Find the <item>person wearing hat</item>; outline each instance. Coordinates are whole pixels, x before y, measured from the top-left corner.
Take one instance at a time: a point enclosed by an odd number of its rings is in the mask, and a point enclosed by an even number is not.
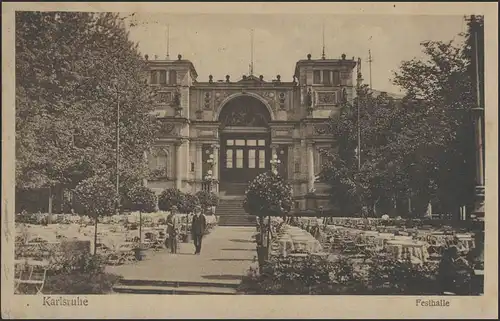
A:
[[[205,232],[206,226],[206,221],[205,217],[202,213],[202,209],[201,206],[196,206],[194,210],[194,215],[192,219],[191,231],[195,247],[195,254],[200,254],[201,251],[202,239]]]
[[[172,254],[173,253],[177,253],[177,238],[179,230],[180,224],[181,226],[180,221],[178,215],[177,217],[178,209],[175,205],[171,207],[170,213],[167,217],[167,231],[168,237],[167,248],[170,248]]]

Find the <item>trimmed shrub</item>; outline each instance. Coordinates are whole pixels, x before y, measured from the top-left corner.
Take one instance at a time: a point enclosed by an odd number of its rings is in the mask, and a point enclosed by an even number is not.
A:
[[[153,190],[147,187],[139,185],[140,186],[135,186],[130,190],[128,194],[128,198],[130,201],[131,210],[135,211],[146,212],[150,213],[156,211],[157,199],[156,195]]]
[[[245,193],[245,198],[243,202],[243,206],[246,212],[253,215],[264,216],[274,215],[279,216],[289,212],[291,210],[293,203],[291,186],[284,181],[280,176],[272,172],[268,172],[258,175],[250,184]]]
[[[219,202],[219,198],[215,193],[206,191],[199,191],[195,194],[198,199],[201,206],[205,209],[208,207],[217,206],[218,206]]]
[[[251,268],[247,276],[243,278],[239,291],[250,294],[293,294],[297,295],[304,294],[362,294],[365,288],[361,279],[356,273],[351,262],[345,259],[340,259],[335,261],[331,261],[325,258],[310,256],[303,260],[295,260],[288,258],[272,258],[263,265],[260,274],[256,268]]]
[[[196,206],[201,204],[200,203],[200,202],[196,195],[191,194],[187,193],[189,194],[184,194],[181,200],[181,203],[179,207],[179,211],[182,213],[189,213],[193,212]]]
[[[171,206],[176,206],[180,209],[183,197],[183,194],[179,189],[175,188],[170,188],[165,190],[159,195],[158,200],[158,208],[163,211],[169,211],[173,207]]]
[[[91,216],[96,217],[107,214],[112,214],[116,204],[116,193],[115,188],[111,182],[107,178],[101,177],[92,177],[79,183],[75,190],[75,197],[85,210],[85,213]]]

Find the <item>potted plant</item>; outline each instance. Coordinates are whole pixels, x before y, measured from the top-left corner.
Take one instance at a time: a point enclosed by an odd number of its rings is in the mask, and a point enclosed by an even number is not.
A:
[[[146,257],[146,250],[148,249],[146,245],[141,242],[139,242],[134,245],[133,249],[135,257],[136,260],[141,261]]]

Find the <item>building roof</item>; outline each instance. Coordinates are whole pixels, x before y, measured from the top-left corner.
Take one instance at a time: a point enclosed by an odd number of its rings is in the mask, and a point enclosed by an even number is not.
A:
[[[183,59],[180,57],[181,59],[174,60],[172,59],[168,60],[164,59],[164,60],[157,59],[151,60],[146,60],[150,67],[151,66],[172,65],[184,65],[189,67],[190,71],[195,75],[195,79],[198,75],[193,63],[189,60]]]
[[[298,68],[301,66],[317,66],[328,65],[347,66],[350,68],[354,68],[357,64],[357,62],[354,57],[351,59],[347,59],[345,55],[343,55],[341,59],[310,59],[309,60],[310,56],[306,59],[299,60],[296,64],[295,70],[295,74],[297,74]]]

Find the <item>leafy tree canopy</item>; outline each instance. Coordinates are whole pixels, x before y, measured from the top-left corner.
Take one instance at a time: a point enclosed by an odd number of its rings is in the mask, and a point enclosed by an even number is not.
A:
[[[94,216],[108,215],[112,214],[115,206],[116,198],[116,192],[112,183],[104,177],[94,176],[79,183],[75,189],[75,197],[77,198],[78,202],[83,208],[87,214]]]
[[[155,136],[157,128],[156,121],[148,115],[154,109],[152,99],[154,92],[146,83],[146,63],[140,56],[136,44],[128,40],[128,33],[118,15],[109,13],[63,12],[16,12],[16,185],[21,188],[38,188],[61,184],[73,188],[82,181],[95,175],[110,177],[117,173],[115,168],[117,107],[120,106],[120,156],[122,160],[120,170],[123,184],[133,184],[144,175],[143,152],[149,148]]]
[[[425,205],[430,199],[450,208],[469,203],[473,181],[473,134],[470,110],[474,103],[475,95],[470,76],[470,59],[465,46],[460,44],[428,41],[421,44],[426,58],[403,61],[399,70],[395,72],[393,81],[408,93],[403,100],[394,100],[383,94],[374,97],[366,85],[358,88],[356,98],[351,102],[345,102],[338,117],[331,119],[330,130],[336,141],[332,149],[324,152],[326,161],[321,176],[331,187],[332,202],[350,212],[359,212],[361,205],[369,206],[373,210],[375,204],[384,201],[395,204],[395,197],[420,197]],[[361,151],[357,151],[358,125],[360,129]]]
[[[249,185],[245,193],[245,198],[243,202],[243,206],[246,212],[253,215],[263,216],[282,215],[289,212],[291,210],[293,203],[291,186],[285,182],[281,176],[270,171],[258,175]]]

